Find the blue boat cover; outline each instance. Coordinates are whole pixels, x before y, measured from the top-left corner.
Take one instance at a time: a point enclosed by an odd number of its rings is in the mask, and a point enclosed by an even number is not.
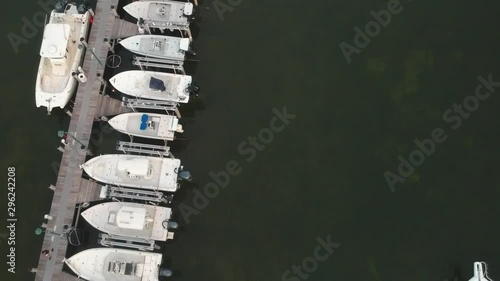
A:
[[[146,122],[142,122],[140,126],[140,130],[146,130],[147,126],[147,123]]]
[[[149,117],[148,114],[143,114],[141,118],[141,122],[147,122]]]
[[[166,88],[163,81],[159,79],[152,77],[151,77],[149,85],[149,88],[152,90],[165,91],[166,89]]]

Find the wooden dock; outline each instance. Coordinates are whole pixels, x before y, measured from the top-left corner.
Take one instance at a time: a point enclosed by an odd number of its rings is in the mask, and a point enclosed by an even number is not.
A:
[[[41,252],[44,248],[50,251],[49,255],[41,254],[37,268],[33,270],[37,281],[46,281],[79,280],[75,277],[62,271],[63,265],[68,243],[64,233],[67,227],[71,227],[76,205],[79,203],[97,200],[99,195],[100,187],[94,182],[82,179],[82,171],[79,166],[84,163],[86,155],[86,149],[82,149],[80,144],[68,135],[68,143],[64,150],[50,211],[49,215],[52,217],[45,225],[44,239]],[[87,42],[89,47],[86,51],[83,67],[84,72],[88,78],[87,82],[79,85],[75,100],[68,132],[88,147],[94,120],[104,115],[113,115],[126,111],[126,108],[121,107],[121,101],[115,100],[101,94],[102,80],[97,75],[103,76],[107,56],[109,49],[103,38],[116,37],[119,30],[125,30],[127,34],[131,33],[132,27],[123,23],[120,19],[115,18],[116,12],[112,11],[118,6],[118,0],[98,0],[90,34]],[[114,26],[119,23],[119,28]],[[93,49],[93,53],[89,49]]]

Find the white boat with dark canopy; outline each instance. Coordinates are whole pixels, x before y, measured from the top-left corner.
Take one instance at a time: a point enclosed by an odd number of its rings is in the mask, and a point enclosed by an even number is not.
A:
[[[172,275],[171,269],[159,269],[162,262],[162,254],[113,248],[94,248],[82,251],[64,260],[66,264],[79,278],[91,281],[158,281],[160,277],[168,277]]]
[[[187,171],[182,171],[181,161],[177,159],[135,155],[115,154],[96,156],[80,166],[89,176],[98,181],[113,185],[171,192],[175,192],[180,186],[178,182],[180,180],[191,181],[191,174]]]
[[[125,94],[139,98],[166,101],[177,103],[188,103],[190,96],[195,96],[198,90],[196,86],[192,85],[192,77],[188,75],[174,74],[170,73],[136,70],[131,70],[118,73],[109,80],[113,87]]]
[[[139,20],[141,19],[148,22],[154,27],[164,28],[173,27],[188,27],[190,19],[193,13],[193,4],[184,2],[163,0],[165,1],[136,1],[124,6],[124,10],[133,17]]]
[[[90,14],[82,5],[77,8],[74,3],[70,3],[65,6],[58,1],[55,8],[51,13],[49,22],[45,26],[40,52],[41,59],[38,70],[35,91],[36,107],[46,107],[49,114],[55,107],[64,108],[74,93],[77,85],[77,81],[73,75],[78,69],[82,61],[85,48],[81,43],[80,38],[85,38],[89,27],[89,18]]]
[[[169,238],[173,238],[172,233],[167,230],[171,227],[176,224],[169,224],[172,212],[170,208],[151,205],[147,205],[135,203],[119,202],[107,202],[92,207],[81,213],[82,217],[95,228],[111,235],[115,235],[152,240],[165,241]]]
[[[114,129],[122,133],[135,136],[154,139],[169,140],[169,141],[174,140],[175,133],[183,133],[182,125],[178,123],[178,118],[172,115],[159,114],[153,113],[124,113],[111,118],[108,122]]]
[[[171,36],[155,35],[136,35],[127,38],[119,42],[123,47],[132,52],[140,55],[168,60],[176,64],[183,64],[185,58],[186,52],[190,52],[190,38],[184,38]]]

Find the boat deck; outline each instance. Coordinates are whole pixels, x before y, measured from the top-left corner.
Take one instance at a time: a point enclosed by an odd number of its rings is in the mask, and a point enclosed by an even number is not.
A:
[[[86,151],[80,148],[80,144],[69,138],[69,142],[64,150],[53,198],[49,214],[53,218],[47,222],[42,248],[51,251],[47,256],[41,254],[35,273],[35,280],[52,281],[79,280],[75,277],[62,271],[65,256],[68,244],[67,239],[61,235],[65,230],[65,226],[71,226],[75,209],[77,203],[97,200],[99,195],[100,187],[94,182],[82,179],[82,171],[78,165],[85,163]],[[122,21],[114,17],[115,13],[112,9],[118,5],[118,0],[99,0],[96,5],[94,20],[88,40],[89,47],[86,51],[83,68],[88,78],[88,82],[79,85],[75,100],[68,132],[87,146],[90,140],[93,123],[95,119],[112,112],[116,114],[127,111],[125,108],[119,107],[120,101],[113,101],[99,93],[102,86],[101,80],[97,76],[98,72],[102,77],[105,66],[106,58],[109,50],[103,39],[110,38],[118,32],[114,25]],[[130,31],[130,27],[124,31]],[[89,49],[93,49],[93,55]]]

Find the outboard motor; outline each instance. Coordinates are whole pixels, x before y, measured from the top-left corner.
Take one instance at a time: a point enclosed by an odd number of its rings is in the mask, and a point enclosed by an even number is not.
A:
[[[168,195],[167,195],[162,198],[162,202],[166,204],[171,204],[173,200],[173,198],[174,196],[170,194]]]
[[[163,228],[167,229],[168,230],[174,230],[178,228],[179,226],[177,222],[173,221],[164,220],[162,224]]]
[[[190,48],[185,52],[193,56],[196,56],[197,53],[196,52],[192,46],[190,46]]]
[[[87,6],[86,8],[85,4],[80,4],[79,6],[78,4],[77,10],[79,14],[84,14],[87,10]]]
[[[192,176],[190,172],[188,171],[180,171],[178,175],[178,179],[181,180],[189,182],[192,180]]]
[[[60,1],[58,1],[55,5],[55,11],[58,13],[63,13],[64,11],[64,4]]]
[[[191,97],[195,98],[199,96],[200,87],[198,87],[194,82],[189,85],[191,86],[188,86],[187,90],[189,93],[190,97]]]
[[[172,270],[165,268],[161,268],[159,272],[159,276],[162,277],[171,277],[173,273]]]

